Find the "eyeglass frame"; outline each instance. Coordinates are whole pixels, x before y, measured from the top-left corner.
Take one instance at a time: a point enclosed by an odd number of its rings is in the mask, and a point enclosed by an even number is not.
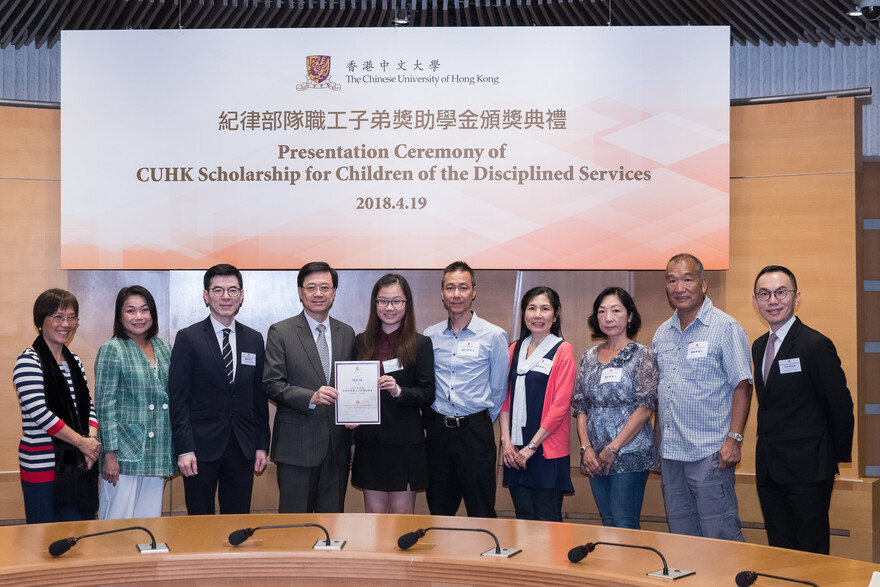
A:
[[[377,307],[384,307],[386,308],[390,307],[396,310],[403,309],[408,301],[407,299],[380,300],[378,298],[373,301]]]
[[[310,295],[314,295],[319,292],[324,295],[328,294],[335,289],[334,287],[326,284],[320,285],[314,284],[310,284],[307,286],[303,286],[300,288]]]
[[[54,324],[61,325],[66,323],[74,326],[78,326],[80,321],[78,316],[69,317],[71,316],[64,316],[60,314],[50,314],[48,317],[52,319]]]
[[[211,296],[218,298],[222,298],[224,294],[228,295],[230,299],[236,299],[240,297],[243,292],[243,288],[236,286],[231,286],[227,288],[223,288],[220,286],[213,286],[208,290]]]
[[[789,294],[797,294],[797,289],[790,289],[783,287],[771,292],[765,289],[755,292],[755,296],[759,301],[766,302],[770,301],[771,297],[775,297],[778,301],[782,302],[787,298]]]

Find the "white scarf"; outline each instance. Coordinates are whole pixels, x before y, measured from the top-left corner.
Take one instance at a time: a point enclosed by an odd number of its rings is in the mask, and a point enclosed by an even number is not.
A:
[[[511,441],[514,446],[523,446],[522,430],[527,422],[525,376],[557,343],[563,339],[553,334],[548,334],[533,352],[527,357],[529,345],[531,341],[531,335],[524,339],[520,347],[519,357],[515,357],[517,364],[516,378],[514,392],[514,399],[511,414]]]

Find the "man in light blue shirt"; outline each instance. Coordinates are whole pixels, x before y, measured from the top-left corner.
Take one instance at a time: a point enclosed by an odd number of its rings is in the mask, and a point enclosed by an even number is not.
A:
[[[429,470],[429,482],[426,496],[431,515],[455,515],[463,498],[469,517],[496,517],[495,500],[496,447],[493,422],[500,412],[505,395],[509,364],[506,331],[478,317],[471,309],[477,293],[474,272],[465,262],[457,261],[444,268],[441,289],[441,299],[449,315],[448,319],[426,329],[424,333],[433,342],[436,384],[436,398],[431,408],[425,411],[426,441]]]
[[[741,457],[742,435],[749,412],[751,392],[751,369],[748,336],[734,319],[714,306],[706,294],[708,285],[701,262],[691,254],[678,254],[670,260],[666,269],[666,289],[669,302],[676,308],[672,317],[661,325],[655,333],[653,347],[660,371],[658,399],[662,485],[669,529],[673,533],[743,541],[734,486],[735,480],[734,470]]]

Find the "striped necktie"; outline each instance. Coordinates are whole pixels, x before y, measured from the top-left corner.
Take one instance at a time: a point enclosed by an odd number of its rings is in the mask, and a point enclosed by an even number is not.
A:
[[[221,349],[228,380],[231,385],[234,381],[234,364],[232,351],[229,339],[231,329],[225,328],[221,331],[223,332],[222,347]]]

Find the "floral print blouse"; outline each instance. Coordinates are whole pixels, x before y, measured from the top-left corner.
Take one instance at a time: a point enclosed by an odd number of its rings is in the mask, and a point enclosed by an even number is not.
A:
[[[657,363],[651,348],[631,341],[607,364],[600,363],[598,359],[599,345],[587,350],[581,358],[571,403],[575,414],[585,414],[587,418],[586,427],[589,441],[597,455],[617,436],[638,407],[643,406],[656,411],[659,376]],[[654,440],[651,423],[648,419],[634,439],[621,449],[608,474],[658,469],[658,452]],[[602,382],[604,372],[609,368],[622,370],[618,372],[606,372],[605,382]]]

